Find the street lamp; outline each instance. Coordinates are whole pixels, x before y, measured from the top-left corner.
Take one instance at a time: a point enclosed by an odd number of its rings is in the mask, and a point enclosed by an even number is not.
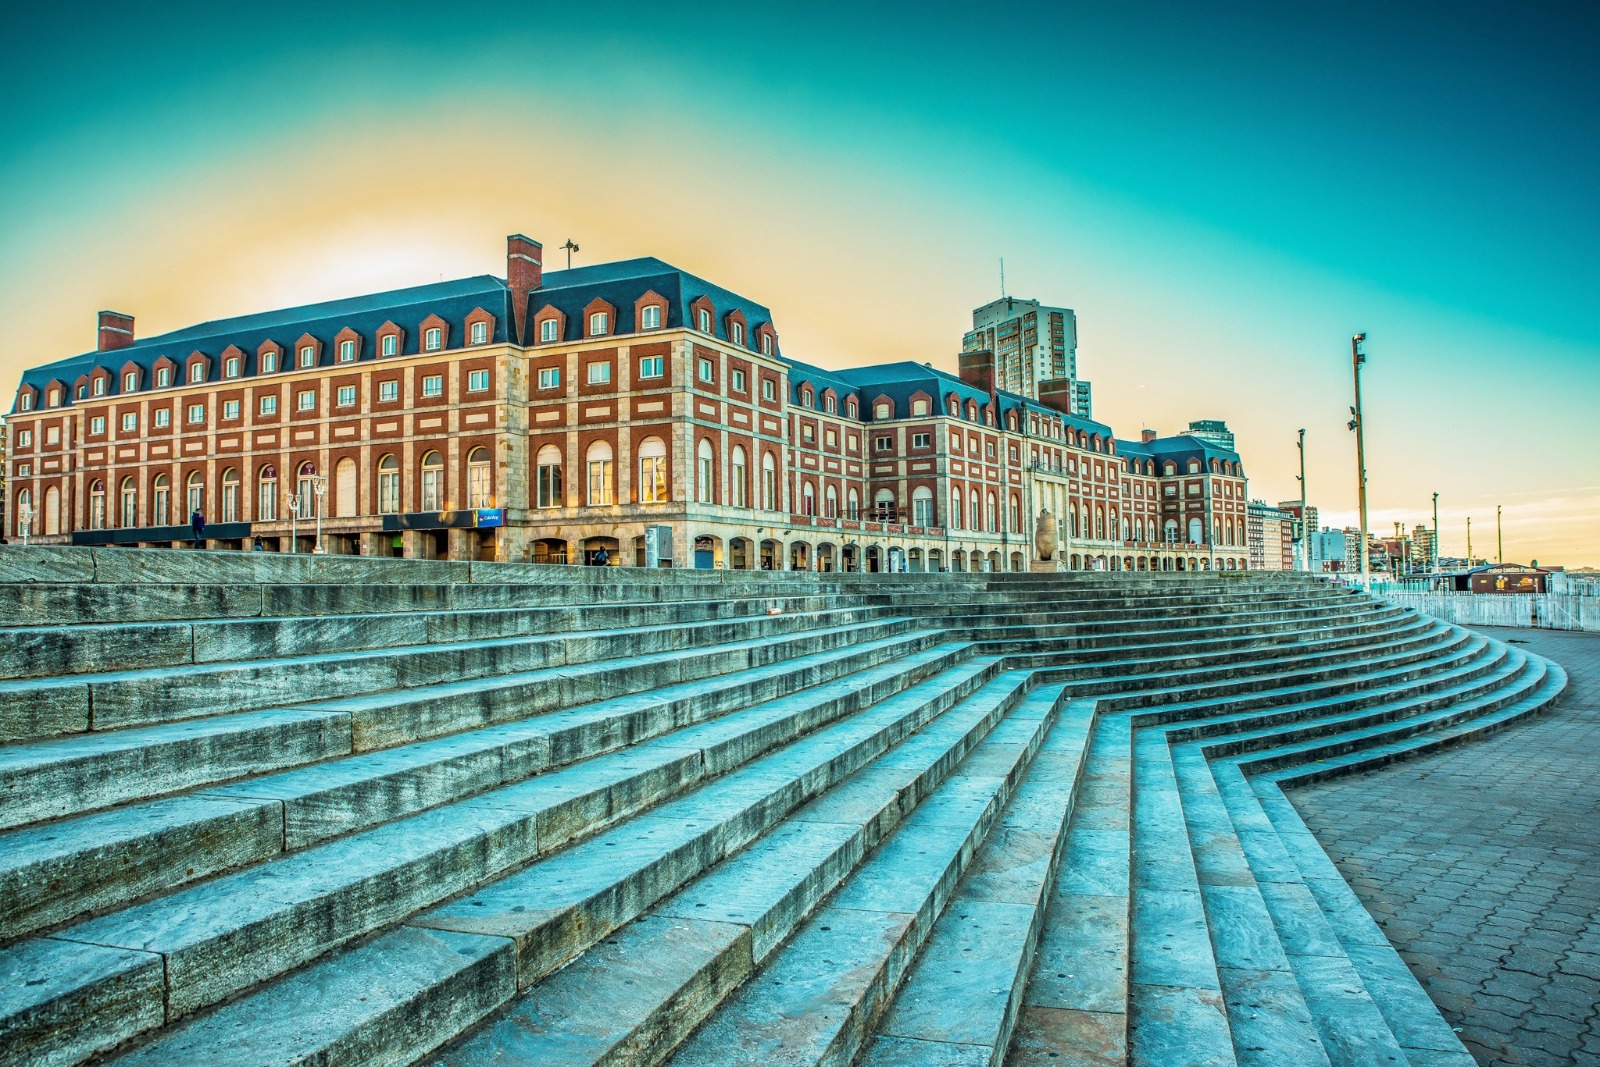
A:
[[[1501,518],[1502,505],[1497,505],[1496,510],[1497,555],[1497,564],[1504,563],[1503,552],[1503,538]]]
[[[1360,526],[1360,551],[1361,579],[1364,586],[1370,583],[1370,557],[1368,546],[1367,474],[1364,463],[1364,421],[1362,415],[1361,386],[1361,367],[1366,361],[1366,356],[1360,347],[1366,339],[1365,332],[1352,335],[1351,344],[1355,404],[1350,409],[1352,417],[1347,425],[1356,435],[1358,471],[1358,495]]]
[[[301,494],[292,492],[288,497],[288,506],[291,516],[291,553],[298,553],[298,543],[297,526],[301,511]]]
[[[34,512],[31,503],[24,503],[19,507],[18,516],[22,529],[24,547],[28,546]]]
[[[1304,571],[1310,572],[1310,530],[1307,520],[1307,496],[1305,470],[1305,429],[1301,428],[1298,432],[1297,447],[1299,451],[1300,472],[1297,478],[1301,488],[1300,511],[1302,567]]]
[[[315,554],[324,554],[324,549],[322,538],[322,502],[326,489],[327,480],[326,476],[319,474],[313,474],[310,479],[313,492],[315,496],[316,540],[313,552]]]
[[[1439,493],[1435,491],[1432,495],[1433,513],[1433,523],[1431,549],[1431,572],[1436,577],[1438,573],[1440,556],[1439,545],[1440,536],[1438,516],[1438,503]]]

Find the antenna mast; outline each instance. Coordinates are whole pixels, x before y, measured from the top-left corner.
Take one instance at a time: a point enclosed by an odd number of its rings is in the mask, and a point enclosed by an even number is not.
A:
[[[1004,260],[1002,256],[999,260],[1000,286],[1002,298],[1006,296],[1005,276],[1004,267]]]

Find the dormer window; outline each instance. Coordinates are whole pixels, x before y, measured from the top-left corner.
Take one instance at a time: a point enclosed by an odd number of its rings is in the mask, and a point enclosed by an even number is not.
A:
[[[106,388],[106,378],[96,378],[92,383],[92,391],[94,396],[101,396],[105,394]]]
[[[52,408],[58,407],[61,402],[61,394],[59,389],[51,389],[47,395],[47,407]]]
[[[661,309],[659,305],[647,305],[641,311],[640,328],[644,330],[660,329],[661,324]]]
[[[800,400],[802,406],[809,408],[813,407],[813,395],[810,388],[802,390]]]
[[[733,343],[737,345],[744,345],[744,325],[736,321],[731,323],[730,336]]]
[[[481,321],[471,323],[471,343],[475,345],[479,345],[487,343],[488,337],[488,326],[487,322]]]
[[[828,395],[825,399],[825,409],[828,414],[835,414],[837,411],[837,402],[835,397]]]
[[[852,419],[856,419],[858,416],[858,406],[855,400],[853,399],[847,403],[847,414]]]
[[[540,323],[540,341],[545,343],[554,342],[558,339],[559,321],[554,318],[547,318]]]
[[[278,353],[275,351],[268,351],[261,354],[260,359],[260,372],[265,374],[268,373],[275,373],[278,368]]]
[[[436,326],[425,331],[425,338],[424,349],[427,351],[434,351],[439,350],[442,346],[442,330]]]
[[[158,387],[169,387],[172,383],[172,378],[171,369],[167,367],[162,367],[157,370],[156,378]]]
[[[700,331],[706,333],[712,333],[712,316],[709,310],[703,308],[698,310],[697,315],[697,326]]]
[[[129,371],[124,374],[122,387],[124,392],[134,392],[137,388],[138,377],[137,372]]]
[[[356,357],[356,352],[354,340],[347,339],[340,342],[339,349],[339,362],[353,362]]]
[[[235,378],[239,376],[240,372],[240,359],[237,357],[230,357],[225,364],[225,377],[230,378]]]
[[[202,383],[205,379],[205,367],[203,363],[197,361],[190,366],[189,381],[192,383]]]
[[[394,356],[397,351],[397,343],[398,339],[397,335],[391,333],[383,336],[381,340],[381,354],[384,356]]]
[[[86,399],[88,395],[88,387],[86,383],[78,386],[76,395],[78,400]]]
[[[589,318],[589,336],[605,336],[609,331],[609,314],[603,311],[591,314]]]
[[[32,409],[33,403],[33,398],[31,394],[22,394],[19,400],[19,409],[22,411],[28,411]]]
[[[760,341],[760,348],[763,355],[771,356],[773,353],[773,344],[771,334],[762,334]]]
[[[302,368],[309,368],[314,366],[315,362],[315,347],[311,345],[307,345],[300,348],[300,359],[299,366]]]

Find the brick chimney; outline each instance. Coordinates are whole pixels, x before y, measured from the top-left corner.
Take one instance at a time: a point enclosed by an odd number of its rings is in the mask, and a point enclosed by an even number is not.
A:
[[[1072,414],[1073,404],[1076,390],[1074,380],[1069,378],[1045,380],[1039,383],[1038,400],[1045,406],[1064,414]]]
[[[97,351],[103,352],[128,347],[134,343],[134,316],[103,310],[98,313],[98,326]]]
[[[514,321],[514,335],[518,344],[526,344],[525,325],[529,293],[542,285],[542,244],[519,233],[507,237],[507,281],[512,294]]]
[[[995,361],[994,354],[990,349],[959,353],[959,376],[963,382],[988,394],[993,398],[996,392],[995,377]]]
[[[1141,443],[1149,443],[1154,441],[1158,437],[1156,430],[1145,428],[1141,430]]]

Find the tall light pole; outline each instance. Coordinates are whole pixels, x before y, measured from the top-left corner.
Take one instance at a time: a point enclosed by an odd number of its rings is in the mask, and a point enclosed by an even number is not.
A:
[[[291,553],[298,553],[298,541],[297,526],[302,506],[300,493],[291,493],[288,498],[288,506],[291,516]]]
[[[1504,562],[1503,557],[1503,539],[1501,517],[1501,506],[1497,504],[1496,513],[1497,551],[1497,564]]]
[[[1439,540],[1440,536],[1438,514],[1438,492],[1433,492],[1432,497],[1433,508],[1432,515],[1433,520],[1431,552],[1432,560],[1431,572],[1436,576],[1439,570],[1440,548]]]
[[[1302,566],[1306,573],[1310,571],[1310,531],[1307,521],[1307,495],[1305,469],[1305,429],[1301,428],[1298,432],[1297,446],[1299,451],[1300,472],[1297,478],[1301,486],[1300,504],[1301,544]]]
[[[19,507],[18,516],[22,529],[24,547],[28,547],[34,513],[30,502]]]
[[[1468,516],[1466,522],[1466,556],[1467,568],[1471,570],[1472,564],[1471,531],[1471,517]]]
[[[325,553],[322,538],[322,500],[326,490],[327,478],[320,474],[314,474],[311,479],[312,489],[315,495],[316,537],[315,545],[313,551],[315,555]]]
[[[1361,384],[1361,367],[1367,359],[1360,347],[1367,337],[1364,333],[1355,333],[1351,340],[1352,363],[1354,383],[1354,406],[1350,408],[1352,417],[1347,426],[1356,434],[1358,470],[1358,496],[1360,527],[1360,542],[1359,546],[1362,582],[1368,584],[1370,576],[1370,554],[1368,548],[1367,474],[1364,463],[1364,421],[1362,415]]]

